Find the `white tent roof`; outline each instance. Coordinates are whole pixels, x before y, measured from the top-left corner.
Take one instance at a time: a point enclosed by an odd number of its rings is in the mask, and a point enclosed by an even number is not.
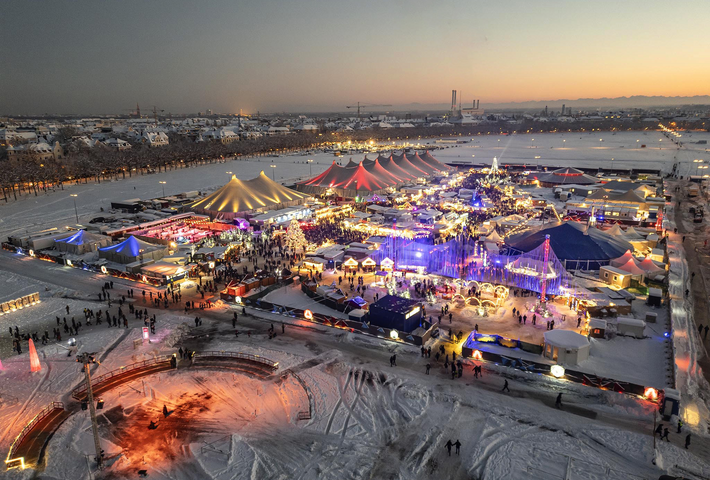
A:
[[[623,235],[623,231],[622,230],[618,224],[615,224],[612,228],[606,231],[607,234],[616,236],[621,235]]]
[[[622,256],[617,258],[610,261],[611,265],[615,267],[626,264],[629,260],[633,260],[634,258],[630,250],[627,250]]]
[[[544,338],[545,344],[549,344],[559,348],[570,349],[580,349],[589,346],[589,339],[585,336],[569,330],[552,330],[544,333]]]
[[[491,242],[495,243],[499,243],[503,242],[503,240],[497,232],[498,231],[493,230],[490,234],[486,236],[486,239]]]

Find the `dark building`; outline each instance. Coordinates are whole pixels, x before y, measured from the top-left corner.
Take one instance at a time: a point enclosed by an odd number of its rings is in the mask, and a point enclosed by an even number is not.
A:
[[[391,295],[388,295],[371,304],[369,308],[369,319],[372,325],[376,325],[382,327],[410,333],[421,325],[422,311],[420,302],[413,300]]]

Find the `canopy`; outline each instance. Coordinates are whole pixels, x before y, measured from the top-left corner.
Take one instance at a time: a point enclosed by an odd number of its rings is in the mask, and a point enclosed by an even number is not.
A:
[[[638,267],[649,273],[660,273],[665,271],[662,268],[658,267],[648,255],[644,260],[638,263]]]
[[[499,243],[503,242],[503,240],[498,233],[494,230],[485,238],[490,242]]]
[[[403,154],[400,156],[393,156],[391,157],[394,163],[401,168],[410,174],[415,176],[417,178],[429,176],[428,172],[429,168],[422,169],[412,164],[406,156]]]
[[[378,159],[368,165],[363,161],[363,164],[365,164],[365,169],[370,173],[374,175],[379,179],[393,186],[403,183],[403,179],[390,172],[384,168],[380,163]]]
[[[261,209],[267,209],[275,207],[284,208],[302,203],[308,195],[288,188],[275,182],[266,176],[262,170],[258,177],[247,181],[242,181],[234,175],[228,183],[210,195],[189,205],[189,208],[199,212],[211,214],[225,214],[233,216],[238,213]]]
[[[86,243],[95,243],[102,242],[102,240],[106,240],[107,237],[102,235],[97,235],[88,233],[84,230],[80,230],[72,235],[68,237],[61,239],[54,240],[57,243],[63,243],[67,245],[82,245]]]
[[[132,235],[125,240],[117,244],[102,248],[99,248],[99,256],[118,263],[130,263],[140,259],[150,259],[159,260],[164,254],[167,248],[160,245],[156,245],[140,240]]]
[[[423,161],[429,165],[441,171],[449,171],[454,169],[446,165],[438,160],[432,156],[428,150],[421,155],[418,155],[421,159]]]
[[[629,259],[625,264],[617,266],[618,269],[629,273],[633,275],[645,275],[647,272],[639,267],[634,259]]]
[[[620,257],[627,250],[631,250],[631,245],[626,241],[618,237],[612,236],[598,229],[594,228],[587,230],[586,225],[575,222],[564,222],[547,226],[512,237],[507,243],[515,249],[524,252],[531,251],[542,243],[545,239],[545,235],[550,235],[550,244],[560,261],[579,260],[592,261],[597,260],[606,261]]]
[[[384,159],[378,157],[378,161],[383,168],[392,174],[406,181],[410,181],[418,179],[418,175],[413,174],[404,169],[395,163],[391,156]]]
[[[626,250],[626,251],[621,257],[611,260],[610,263],[613,266],[618,267],[619,265],[623,265],[627,263],[629,260],[633,260],[634,258],[630,250]]]
[[[158,248],[156,245],[140,240],[133,236],[130,236],[125,240],[117,244],[98,249],[103,252],[111,252],[128,256],[138,256],[143,251]]]
[[[613,227],[606,231],[607,234],[615,236],[623,235],[623,231],[617,223]]]
[[[413,155],[407,155],[403,151],[402,157],[406,159],[417,168],[430,175],[438,173],[439,171],[438,169],[429,165],[422,160],[416,153]]]

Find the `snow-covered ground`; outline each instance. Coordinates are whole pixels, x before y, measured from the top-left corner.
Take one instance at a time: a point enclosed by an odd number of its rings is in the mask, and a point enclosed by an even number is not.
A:
[[[152,344],[136,345],[142,324],[129,316],[129,328],[85,327],[77,338],[79,351],[97,352],[101,361],[94,373],[99,374],[185,346],[192,349],[238,351],[261,355],[280,362],[280,372],[288,368],[298,373],[308,387],[316,407],[311,421],[296,421],[293,413],[304,409],[306,399],[296,382],[258,381],[238,374],[190,369],[150,376],[106,394],[100,422],[103,448],[110,454],[130,448],[112,461],[107,477],[135,476],[137,469],[148,468],[150,478],[181,479],[206,478],[383,478],[550,479],[565,478],[594,480],[655,478],[668,471],[691,478],[710,478],[706,409],[701,399],[707,390],[696,369],[686,368],[697,351],[692,344],[676,341],[678,375],[687,427],[683,434],[671,433],[672,443],[661,442],[653,452],[653,405],[613,393],[484,364],[484,378],[474,380],[468,363],[462,379],[451,380],[441,364],[421,357],[418,348],[319,326],[286,325],[286,332],[269,341],[266,330],[271,322],[299,323],[278,315],[240,316],[238,339],[231,328],[229,308],[223,307],[199,312],[206,324],[194,329],[191,318],[176,311],[149,309],[159,316]],[[271,161],[257,162],[232,162],[107,183],[82,185],[0,206],[0,234],[72,221],[75,212],[70,194],[76,192],[82,218],[87,219],[112,200],[161,195],[160,181],[167,181],[166,194],[224,184],[230,170],[245,179],[255,175]],[[68,400],[68,391],[81,381],[80,367],[61,345],[38,346],[43,371],[30,375],[28,354],[3,358],[4,370],[0,371],[0,453],[4,454],[23,425],[50,400]],[[0,318],[0,335],[6,335],[8,325],[36,325],[37,316],[51,328],[67,306],[81,318],[83,308],[96,308],[97,280],[87,273],[29,259],[3,271],[0,299],[39,290],[42,303]],[[586,136],[584,149],[570,144],[558,153],[552,144],[563,138],[573,145],[573,136],[535,135],[535,148],[529,148],[530,136],[476,138],[477,143],[441,150],[435,156],[447,160],[498,156],[503,161],[540,155],[540,163],[603,162],[614,142],[635,143],[637,132]],[[87,412],[80,411],[65,422],[49,443],[44,478],[89,479],[86,456],[93,452]],[[688,276],[681,249],[672,244],[671,283],[675,332],[688,333],[682,290]],[[672,164],[675,148],[652,149],[652,141],[637,153],[642,162]],[[304,156],[275,158],[288,177],[308,174]],[[146,436],[148,419],[162,416],[162,404],[175,411],[153,436]],[[461,440],[461,455],[447,456],[445,442]],[[31,478],[35,472],[14,470],[2,474],[7,479]],[[317,155],[313,173],[326,168],[333,156]],[[184,436],[171,437],[171,423],[183,422]],[[686,431],[695,435],[689,452],[681,448]],[[562,412],[553,407],[557,393],[564,393]],[[636,348],[636,340],[616,338],[627,347]],[[504,376],[510,383],[511,393],[501,393]],[[398,367],[388,367],[388,358],[396,352]],[[681,150],[679,161],[698,155]],[[430,376],[424,373],[426,363],[433,364]],[[630,146],[613,148],[628,155]]]
[[[336,160],[344,164],[349,157],[336,158],[332,154],[320,153],[306,156],[299,154],[219,163],[146,175],[139,175],[123,180],[95,182],[78,185],[65,185],[64,189],[36,196],[28,195],[7,204],[0,203],[0,238],[16,233],[70,225],[76,222],[74,204],[75,198],[80,222],[86,222],[98,214],[101,207],[108,211],[111,202],[135,198],[147,199],[162,196],[163,186],[167,195],[196,190],[205,190],[224,185],[233,173],[242,179],[254,178],[261,170],[278,181],[319,174]],[[575,166],[610,168],[612,157],[614,168],[648,168],[669,171],[675,161],[682,162],[681,174],[695,173],[693,159],[702,158],[710,161],[707,145],[698,145],[691,143],[700,140],[710,140],[710,132],[683,134],[684,149],[680,150],[659,132],[624,132],[564,133],[508,136],[488,135],[461,138],[472,142],[436,150],[434,156],[444,162],[463,161],[488,164],[497,156],[500,164],[511,163],[532,165]],[[429,139],[421,142],[422,147],[435,144],[435,140]],[[352,157],[358,161],[363,155],[359,154]],[[313,159],[315,163],[307,164],[306,159]],[[269,168],[272,162],[277,168]]]

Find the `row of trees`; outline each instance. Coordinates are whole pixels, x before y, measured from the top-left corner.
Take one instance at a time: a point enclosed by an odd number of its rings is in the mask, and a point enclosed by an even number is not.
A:
[[[494,125],[374,129],[350,132],[302,133],[246,139],[228,144],[216,142],[197,142],[192,138],[173,133],[169,134],[170,145],[152,148],[140,143],[134,143],[131,149],[120,151],[99,145],[92,148],[81,147],[71,141],[72,131],[61,129],[56,139],[65,143],[65,157],[60,160],[50,160],[31,153],[12,160],[0,154],[0,191],[5,201],[30,193],[36,195],[42,190],[62,188],[65,182],[100,182],[106,178],[122,178],[209,163],[220,162],[232,157],[250,157],[314,149],[338,142],[355,141],[389,141],[449,136],[453,137],[503,133],[525,132],[534,126],[525,124],[512,127],[505,124]],[[552,123],[534,125],[535,132],[574,131],[588,131],[592,128],[605,130],[618,129],[621,125],[611,120],[597,123],[559,125]],[[640,126],[624,124],[623,129],[640,129]]]

